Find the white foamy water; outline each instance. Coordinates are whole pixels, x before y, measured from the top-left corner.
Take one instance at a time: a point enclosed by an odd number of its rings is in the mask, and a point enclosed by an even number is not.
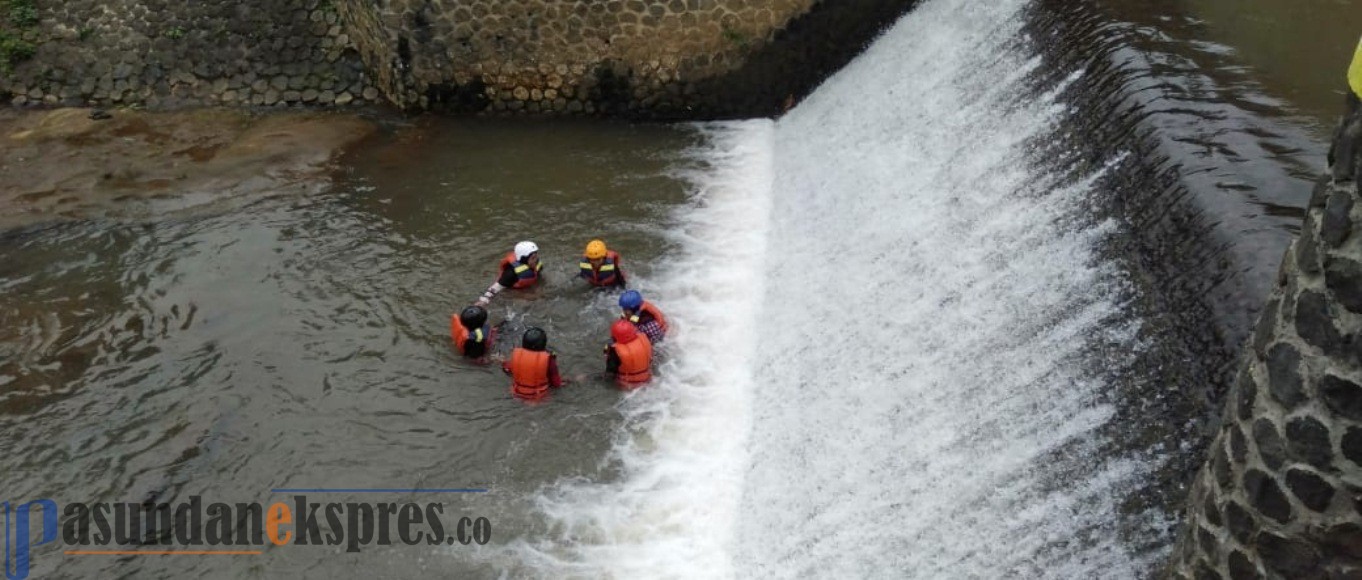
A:
[[[1149,573],[1155,556],[1133,554],[1118,539],[1118,502],[1152,468],[1136,459],[1100,456],[1102,428],[1115,413],[1104,397],[1115,389],[1104,376],[1130,362],[1120,353],[1134,348],[1134,322],[1122,312],[1120,275],[1097,258],[1095,248],[1115,227],[1085,217],[1096,176],[1076,180],[1044,168],[1031,148],[1050,134],[1065,111],[1047,95],[1024,84],[1039,65],[1022,42],[1023,1],[928,0],[777,124],[750,122],[710,128],[709,169],[693,176],[696,203],[679,215],[686,252],[657,280],[658,300],[678,323],[659,382],[622,402],[628,427],[618,433],[613,455],[622,476],[613,482],[566,481],[541,495],[538,507],[555,528],[552,537],[520,551],[521,560],[548,576],[632,578],[973,577],[1135,577]]]
[[[610,457],[624,469],[623,477],[612,483],[566,480],[537,499],[538,508],[554,527],[548,539],[517,548],[517,559],[549,577],[730,577],[734,574],[730,555],[747,456],[756,351],[759,339],[771,186],[772,123],[765,120],[707,126],[708,146],[693,153],[703,166],[685,175],[694,184],[691,202],[679,211],[674,236],[685,251],[669,260],[648,296],[662,307],[674,325],[663,347],[671,354],[647,388],[629,394],[620,406],[626,420]]]

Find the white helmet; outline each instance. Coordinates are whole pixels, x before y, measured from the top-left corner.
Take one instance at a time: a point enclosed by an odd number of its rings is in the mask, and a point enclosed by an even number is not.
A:
[[[523,241],[516,244],[514,248],[514,254],[517,260],[522,260],[531,254],[536,253],[539,249],[537,245],[530,241]]]

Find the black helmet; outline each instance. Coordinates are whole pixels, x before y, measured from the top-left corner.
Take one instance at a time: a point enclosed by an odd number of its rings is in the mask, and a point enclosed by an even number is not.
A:
[[[547,336],[544,330],[536,327],[529,327],[526,331],[523,337],[522,344],[523,348],[532,351],[542,351],[546,350],[547,342]]]
[[[481,327],[487,322],[488,314],[484,308],[475,305],[465,308],[460,315],[460,322],[466,329],[473,330]]]

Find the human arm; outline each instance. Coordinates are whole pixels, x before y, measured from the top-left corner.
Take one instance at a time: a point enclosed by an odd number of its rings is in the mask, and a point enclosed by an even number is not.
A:
[[[606,370],[607,374],[616,374],[621,364],[621,360],[612,345],[608,345],[605,349],[606,359]]]
[[[509,267],[504,267],[501,272],[500,277],[479,297],[475,303],[479,306],[486,307],[494,297],[504,289],[512,287],[517,282],[518,278],[513,268]]]
[[[548,367],[548,376],[551,386],[556,388],[561,387],[565,384],[565,382],[560,373],[557,361],[557,355],[550,352]]]

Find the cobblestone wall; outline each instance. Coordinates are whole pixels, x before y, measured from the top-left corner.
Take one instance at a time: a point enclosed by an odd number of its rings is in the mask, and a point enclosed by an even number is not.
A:
[[[7,94],[12,104],[85,105],[145,105],[152,108],[201,105],[358,104],[379,99],[379,92],[367,82],[362,63],[344,31],[335,7],[324,0],[247,0],[235,2],[188,2],[169,0],[36,0],[33,4],[36,20],[23,27],[10,18],[2,31],[35,47],[32,57],[14,62],[8,74],[0,74],[0,94]]]
[[[1192,488],[1184,530],[1177,545],[1169,572],[1176,578],[1362,578],[1362,201],[1353,170],[1362,135],[1362,110],[1355,95],[1350,96],[1348,113],[1336,138],[1330,177],[1320,183],[1310,203],[1301,234],[1283,260],[1276,289],[1264,311],[1243,360],[1226,408],[1222,427]]]
[[[529,0],[343,0],[340,5],[366,63],[375,73],[379,86],[394,103],[408,107],[449,106],[472,109],[592,112],[599,106],[621,105],[625,108],[682,109],[689,103],[696,81],[735,69],[748,55],[771,40],[792,19],[809,11],[815,0],[607,0],[585,1]]]
[[[662,118],[705,118],[777,114],[854,56],[877,32],[911,7],[915,0],[245,0],[232,3],[155,0],[0,0],[32,4],[36,18],[19,27],[13,19],[0,19],[0,35],[21,39],[36,48],[30,58],[12,58],[12,71],[0,66],[0,95],[16,105],[144,105],[155,108],[189,105],[354,105],[384,100],[403,108],[515,114],[553,113]]]

